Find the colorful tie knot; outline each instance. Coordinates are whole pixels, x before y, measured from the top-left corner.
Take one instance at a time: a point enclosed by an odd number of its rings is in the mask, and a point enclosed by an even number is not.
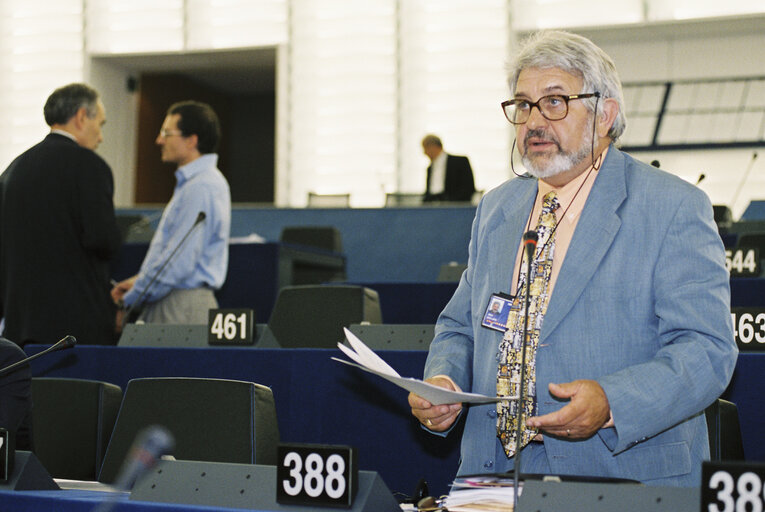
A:
[[[557,196],[557,192],[551,191],[544,196],[543,200],[543,204],[542,209],[552,212],[556,211],[560,205]]]

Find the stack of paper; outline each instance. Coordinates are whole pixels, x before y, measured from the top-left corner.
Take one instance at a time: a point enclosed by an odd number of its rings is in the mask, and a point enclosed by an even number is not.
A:
[[[472,393],[457,392],[427,383],[418,379],[401,377],[398,373],[376,354],[348,329],[344,328],[345,335],[351,347],[338,343],[340,350],[358,364],[333,357],[336,361],[356,367],[379,376],[403,388],[420,396],[435,405],[458,403],[486,403],[509,399]]]
[[[514,478],[500,475],[473,475],[475,476],[457,477],[453,483],[451,490],[443,504],[450,512],[511,512],[514,507]],[[522,489],[521,483],[519,494]]]

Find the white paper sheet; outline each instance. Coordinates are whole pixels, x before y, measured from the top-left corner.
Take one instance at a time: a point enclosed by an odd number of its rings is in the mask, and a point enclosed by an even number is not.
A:
[[[348,329],[344,328],[345,335],[352,347],[338,343],[339,349],[356,363],[333,357],[336,361],[356,367],[379,376],[401,387],[422,397],[435,405],[458,403],[487,403],[513,399],[508,397],[503,398],[472,393],[457,392],[427,383],[418,379],[402,377],[373,351]]]

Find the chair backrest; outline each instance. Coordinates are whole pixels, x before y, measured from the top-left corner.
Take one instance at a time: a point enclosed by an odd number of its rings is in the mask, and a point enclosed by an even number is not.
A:
[[[421,206],[423,203],[423,194],[419,193],[404,193],[395,192],[391,193],[386,193],[385,207],[404,207]]]
[[[743,461],[745,458],[737,408],[734,403],[722,399],[718,399],[705,410],[705,415],[708,429],[710,449],[710,461]]]
[[[726,233],[731,227],[733,223],[733,218],[731,209],[726,205],[722,205],[718,204],[713,206],[714,220],[717,226],[720,233]]]
[[[350,206],[350,193],[340,194],[318,194],[313,192],[309,192],[308,197],[308,206],[316,208],[326,207],[331,208],[341,208]]]
[[[382,315],[377,291],[360,286],[348,285],[303,285],[283,287],[279,293],[268,326],[280,345],[285,348],[307,347],[318,348],[336,348],[336,344],[344,339],[343,328],[355,323],[382,323]]]
[[[53,478],[95,481],[102,463],[122,399],[121,387],[106,382],[77,379],[51,378],[32,378],[32,429],[34,453]]]
[[[341,234],[338,229],[333,226],[285,226],[282,230],[280,236],[280,242],[296,244],[319,248],[335,252],[342,252],[343,250]]]
[[[186,378],[143,378],[129,381],[98,480],[102,482],[113,483],[137,434],[147,426],[160,425],[168,429],[175,438],[175,459],[188,460],[272,465],[276,463],[279,432],[273,395],[269,388],[250,382],[216,379]]]
[[[455,262],[449,262],[451,263],[444,264],[440,267],[439,274],[436,281],[443,282],[458,282],[461,278],[462,274],[467,267],[467,264],[463,264]]]
[[[420,350],[427,351],[434,336],[434,324],[352,324],[349,328],[351,332],[357,336],[369,347],[374,350]]]
[[[747,233],[739,233],[737,241],[736,248],[746,247],[747,248],[757,248],[759,251],[759,256],[761,267],[761,275],[765,274],[765,232],[749,232]]]
[[[763,257],[763,253],[765,253],[765,233],[759,232],[751,232],[749,233],[740,233],[738,237],[737,243],[737,247],[755,247],[760,249],[760,256]]]

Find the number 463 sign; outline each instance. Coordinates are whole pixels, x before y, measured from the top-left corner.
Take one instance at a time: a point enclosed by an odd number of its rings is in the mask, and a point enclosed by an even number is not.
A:
[[[732,308],[731,312],[731,316],[734,328],[734,338],[740,350],[748,351],[757,350],[765,350],[765,308]]]

